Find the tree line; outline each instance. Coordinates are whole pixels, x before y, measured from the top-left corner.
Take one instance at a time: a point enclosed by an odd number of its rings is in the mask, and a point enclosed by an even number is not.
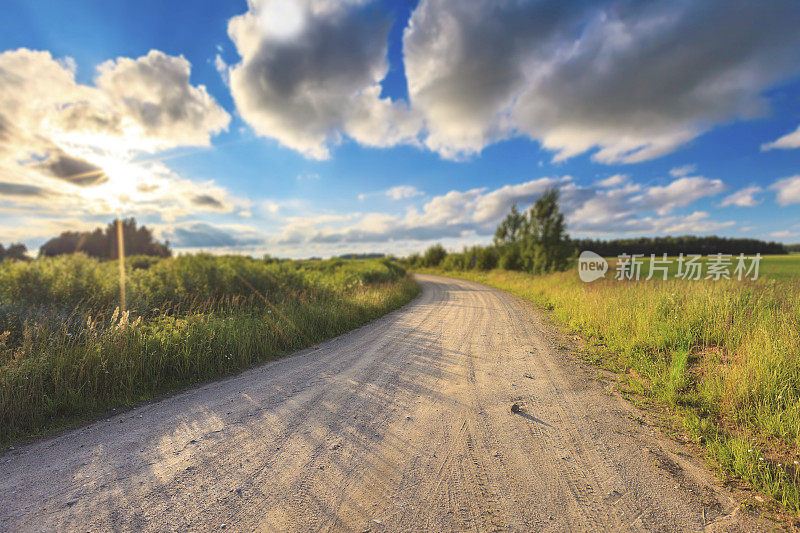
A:
[[[777,242],[767,242],[755,239],[739,238],[729,238],[714,236],[680,236],[678,237],[644,237],[629,239],[605,240],[594,240],[586,239],[573,241],[574,246],[581,251],[590,250],[604,257],[615,257],[623,253],[648,255],[652,254],[661,255],[665,253],[669,256],[676,256],[681,253],[706,255],[720,253],[737,255],[743,253],[747,255],[762,254],[788,254],[787,246]]]
[[[549,189],[529,209],[520,212],[515,205],[496,229],[492,245],[465,247],[462,252],[449,252],[440,244],[432,245],[423,253],[410,254],[404,261],[411,267],[438,267],[448,270],[488,270],[496,268],[528,272],[538,274],[565,270],[575,262],[579,253],[588,250],[605,257],[615,257],[624,253],[632,254],[677,256],[681,253],[706,255],[721,253],[736,255],[743,253],[747,255],[786,254],[790,251],[800,251],[800,245],[787,246],[780,243],[742,238],[728,238],[713,236],[645,237],[613,240],[571,239],[566,232],[564,218],[558,207],[559,195],[557,189]]]
[[[22,260],[28,260],[30,259],[27,254],[27,249],[25,245],[21,243],[12,243],[6,248],[0,243],[0,261],[7,259]]]
[[[117,220],[114,220],[104,228],[98,228],[93,231],[81,232],[67,231],[48,241],[40,247],[39,255],[47,257],[81,252],[87,255],[101,259],[114,259],[118,258]],[[144,255],[158,257],[169,257],[172,253],[168,242],[162,243],[155,239],[151,230],[144,226],[138,227],[135,218],[122,219],[122,229],[125,254],[129,256],[138,255]]]

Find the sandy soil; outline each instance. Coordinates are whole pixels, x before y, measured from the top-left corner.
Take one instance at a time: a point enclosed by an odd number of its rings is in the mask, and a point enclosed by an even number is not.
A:
[[[689,452],[638,421],[635,409],[611,391],[612,378],[583,363],[560,343],[560,336],[532,306],[512,296],[472,282],[419,275],[424,293],[413,303],[358,330],[277,361],[55,437],[23,446],[0,457],[0,529],[11,531],[42,530],[264,530],[428,531],[749,530],[767,526],[746,515]],[[516,414],[509,409],[515,401],[522,409]]]

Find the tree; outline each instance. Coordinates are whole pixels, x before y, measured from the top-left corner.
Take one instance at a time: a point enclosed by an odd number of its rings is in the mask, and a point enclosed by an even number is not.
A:
[[[0,244],[0,261],[7,259],[20,260],[25,261],[30,259],[27,255],[27,249],[25,245],[21,243],[14,243],[10,244],[8,248],[4,248],[2,244]]]
[[[511,207],[510,212],[497,228],[495,233],[494,240],[495,246],[501,248],[507,245],[517,242],[521,240],[526,220],[526,216],[518,211],[516,204]]]
[[[424,254],[422,260],[423,266],[428,267],[434,267],[438,266],[447,255],[447,252],[441,244],[435,244],[427,249]]]
[[[415,252],[407,257],[405,260],[406,263],[409,267],[414,268],[422,265],[422,258],[420,254]]]
[[[473,247],[472,254],[474,261],[471,267],[480,270],[490,270],[496,268],[498,264],[498,253],[496,247],[490,245],[483,247],[477,246]]]
[[[518,212],[516,206],[512,206],[511,211],[498,227],[495,233],[494,241],[500,255],[498,264],[501,268],[509,270],[523,270],[538,274],[567,269],[573,249],[566,231],[564,218],[558,207],[559,194],[557,189],[548,189],[537,200],[533,206],[523,213]]]
[[[563,215],[558,206],[559,193],[557,189],[550,188],[538,198],[533,207],[528,210],[527,214],[523,240],[523,256],[524,266],[527,271],[538,274],[566,270],[573,249],[567,234]]]
[[[494,238],[494,242],[499,254],[498,265],[501,269],[508,270],[523,270],[523,263],[521,257],[521,249],[526,222],[526,216],[518,211],[516,204],[513,204],[509,213],[496,230]]]
[[[118,254],[117,241],[117,221],[113,220],[105,229],[98,228],[91,232],[63,232],[60,236],[46,242],[40,249],[40,256],[53,256],[81,252],[93,257],[104,259],[116,259]],[[126,256],[145,255],[159,257],[169,257],[171,253],[168,242],[162,243],[155,240],[150,229],[144,226],[138,227],[135,218],[130,218],[122,221],[122,229]]]

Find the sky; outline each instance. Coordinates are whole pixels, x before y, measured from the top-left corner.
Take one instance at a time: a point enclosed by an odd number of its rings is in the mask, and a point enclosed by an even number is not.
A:
[[[0,18],[0,243],[23,242],[32,250],[64,230],[91,230],[121,216],[134,216],[180,252],[240,253],[289,257],[329,256],[357,252],[412,253],[439,241],[451,249],[490,241],[496,226],[513,204],[527,208],[547,187],[558,187],[571,237],[608,238],[666,235],[709,234],[800,243],[800,3],[793,1],[612,1],[434,0],[379,2],[361,0],[139,1],[133,2],[5,0]]]

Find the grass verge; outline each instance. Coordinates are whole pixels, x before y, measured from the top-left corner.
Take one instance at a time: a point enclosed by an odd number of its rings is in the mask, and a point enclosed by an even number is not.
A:
[[[800,283],[796,278],[764,279],[754,282],[721,281],[693,282],[683,280],[623,282],[601,280],[590,284],[581,283],[575,270],[542,276],[496,270],[487,272],[426,270],[419,271],[473,280],[513,293],[551,311],[558,320],[581,332],[588,343],[587,355],[600,365],[623,374],[626,385],[635,392],[668,408],[683,438],[703,445],[721,474],[746,480],[753,488],[767,494],[794,513],[800,512],[798,484],[800,453]]]
[[[156,261],[131,260],[128,264],[129,311],[121,312],[115,305],[118,293],[115,264],[97,261],[81,255],[0,265],[0,444],[79,424],[113,408],[126,407],[210,379],[235,372],[354,329],[410,301],[420,289],[398,264],[390,261],[272,261],[233,257],[187,256]]]

